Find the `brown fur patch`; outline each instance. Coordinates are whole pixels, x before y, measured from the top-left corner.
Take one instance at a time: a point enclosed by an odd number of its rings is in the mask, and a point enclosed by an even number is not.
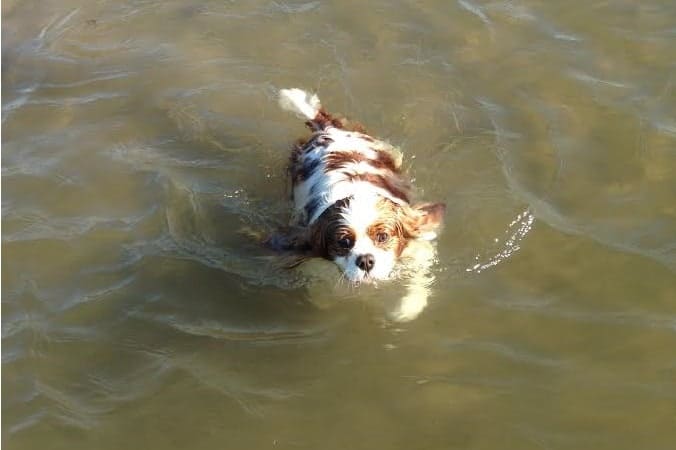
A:
[[[427,203],[412,207],[407,205],[402,207],[398,210],[399,221],[402,225],[404,232],[412,238],[416,238],[427,232],[436,231],[441,225],[446,208],[445,204],[441,203]]]
[[[329,154],[325,157],[326,171],[338,170],[345,167],[351,163],[367,162],[368,164],[377,169],[384,169],[396,173],[398,172],[394,160],[390,155],[383,151],[376,151],[377,155],[375,159],[366,157],[363,153],[355,151],[350,151],[346,152],[342,151],[340,152],[334,152]]]
[[[348,131],[353,131],[361,133],[366,133],[365,127],[360,123],[355,121],[351,121],[343,117],[337,117],[329,113],[323,109],[320,109],[315,117],[311,120],[305,122],[308,127],[314,131],[322,130],[328,126],[331,126]],[[368,140],[373,140],[370,136]]]
[[[328,126],[332,126],[338,128],[343,129],[343,123],[340,119],[336,118],[327,112],[323,109],[320,109],[317,114],[313,119],[306,122],[306,125],[311,129],[316,131],[324,129]]]
[[[357,174],[350,178],[354,180],[365,181],[373,185],[381,188],[387,191],[394,197],[402,200],[408,203],[410,199],[410,184],[398,176],[385,176],[377,174],[367,173],[365,174]]]
[[[412,237],[407,233],[404,225],[401,221],[400,213],[402,206],[398,205],[387,199],[383,199],[375,206],[378,208],[380,220],[369,227],[367,233],[369,237],[374,243],[377,246],[388,251],[394,251],[398,258],[399,257]],[[387,233],[389,238],[384,242],[378,242],[378,233]]]
[[[394,251],[397,256],[400,256],[402,252],[408,243],[408,239],[405,235],[400,225],[394,220],[392,221],[384,220],[379,222],[374,223],[367,231],[368,236],[373,242],[375,246],[387,251]],[[388,237],[384,242],[379,242],[379,234],[386,233]]]

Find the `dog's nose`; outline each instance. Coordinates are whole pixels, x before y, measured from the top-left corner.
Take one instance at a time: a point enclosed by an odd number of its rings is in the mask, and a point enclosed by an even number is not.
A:
[[[358,267],[366,272],[368,272],[374,267],[375,263],[375,257],[371,254],[364,254],[359,256],[358,256],[356,260],[356,264]]]

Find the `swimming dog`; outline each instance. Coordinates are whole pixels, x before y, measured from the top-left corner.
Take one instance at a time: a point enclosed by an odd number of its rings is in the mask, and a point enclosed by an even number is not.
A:
[[[417,256],[418,271],[424,272],[412,277],[415,281],[409,285],[409,291],[395,314],[398,320],[409,320],[417,316],[427,304],[427,286],[431,281],[429,270],[434,253],[419,251],[421,241],[427,243],[435,239],[446,209],[444,203],[412,203],[411,186],[402,172],[402,156],[398,149],[388,143],[367,134],[362,127],[333,116],[323,109],[317,96],[299,89],[282,89],[279,93],[279,106],[303,118],[312,133],[309,138],[299,141],[292,150],[289,170],[292,184],[293,210],[291,226],[286,232],[271,237],[267,242],[275,249],[293,253],[295,266],[309,258],[318,257],[333,261],[340,269],[343,277],[352,285],[371,284],[394,277],[396,265],[402,260]]]

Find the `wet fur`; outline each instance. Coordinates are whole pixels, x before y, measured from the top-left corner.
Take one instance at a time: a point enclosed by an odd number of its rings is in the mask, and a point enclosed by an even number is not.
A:
[[[294,210],[291,226],[265,241],[268,246],[284,254],[286,267],[294,267],[311,258],[321,258],[333,261],[340,267],[345,278],[355,284],[388,279],[396,264],[413,241],[434,239],[445,212],[445,205],[438,203],[411,204],[411,185],[402,173],[399,152],[389,144],[367,134],[362,126],[333,116],[321,108],[318,97],[297,89],[281,90],[280,103],[284,109],[290,110],[307,119],[306,124],[313,133],[308,138],[297,141],[291,152],[289,172],[293,187]],[[400,318],[409,320],[420,312],[426,303],[426,296],[406,306],[402,303]],[[369,268],[364,265],[364,255],[371,257],[372,264]]]

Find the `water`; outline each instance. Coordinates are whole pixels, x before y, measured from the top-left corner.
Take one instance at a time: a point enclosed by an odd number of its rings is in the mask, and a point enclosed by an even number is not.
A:
[[[676,447],[676,30],[676,2],[572,2],[496,1],[359,2],[3,1],[2,68],[2,444],[11,449],[173,448],[406,449],[671,449]],[[277,108],[274,95],[281,86],[317,90],[326,108],[361,120],[373,133],[401,146],[422,198],[449,204],[430,305],[416,321],[400,325],[387,320],[387,311],[400,291],[396,284],[362,292],[335,291],[331,283],[309,283],[304,272],[281,272],[255,239],[287,220],[285,163],[291,143],[303,133],[302,124]]]

